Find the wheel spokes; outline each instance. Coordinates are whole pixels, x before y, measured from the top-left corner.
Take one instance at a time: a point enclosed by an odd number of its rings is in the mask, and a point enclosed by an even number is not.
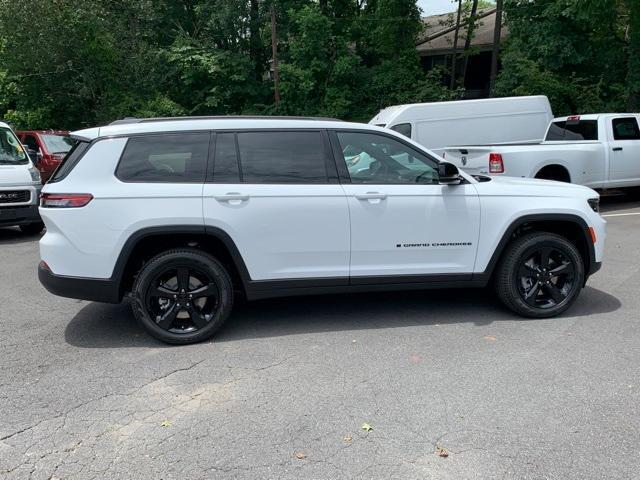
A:
[[[540,249],[540,265],[544,268],[548,268],[550,264],[550,257],[552,250],[551,248],[547,247]]]
[[[158,315],[156,318],[156,323],[162,328],[166,330],[169,329],[176,318],[181,309],[175,302],[163,315]]]
[[[198,310],[195,306],[191,304],[187,309],[191,319],[195,325],[199,328],[206,326],[208,322],[204,315],[200,312]]]
[[[169,298],[169,299],[173,298],[176,294],[176,292],[169,289],[161,285],[158,286],[151,290],[150,295],[155,297],[164,298]]]
[[[545,289],[549,295],[550,295],[554,302],[558,304],[562,302],[565,298],[565,296],[561,290],[555,284],[551,283],[550,283],[546,285],[545,284]]]
[[[540,289],[541,285],[539,281],[537,281],[527,290],[525,290],[524,298],[527,303],[530,303],[535,302],[535,298],[537,295]]]
[[[569,275],[573,274],[574,270],[573,265],[569,262],[565,262],[560,265],[549,271],[550,276]]]
[[[179,267],[177,270],[177,283],[179,291],[188,291],[189,287],[189,283],[190,275],[188,268],[184,267]]]
[[[210,284],[202,286],[189,292],[192,298],[195,299],[206,297],[217,296],[217,289],[215,285],[210,283]]]

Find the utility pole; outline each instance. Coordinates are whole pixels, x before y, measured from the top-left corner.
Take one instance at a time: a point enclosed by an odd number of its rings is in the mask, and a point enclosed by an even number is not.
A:
[[[496,0],[496,13],[493,44],[492,51],[492,56],[490,80],[490,97],[494,96],[495,85],[497,76],[498,64],[498,59],[500,51],[502,22],[503,0]]]
[[[275,105],[278,106],[280,102],[279,77],[279,71],[277,53],[277,38],[276,15],[275,8],[273,2],[270,8],[271,18],[271,30],[272,52],[273,71],[274,89],[274,93]]]
[[[458,0],[458,6],[454,37],[453,48],[452,61],[451,70],[450,89],[453,90],[456,86],[456,78],[457,58],[458,60],[457,52],[460,26],[462,10],[462,0]]]

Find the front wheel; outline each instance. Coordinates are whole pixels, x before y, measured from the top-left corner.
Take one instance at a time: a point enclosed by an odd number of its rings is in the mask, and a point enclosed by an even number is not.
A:
[[[187,344],[199,342],[211,337],[222,325],[229,315],[233,305],[233,291],[231,279],[223,265],[210,255],[194,249],[176,249],[159,254],[148,262],[139,273],[133,288],[133,311],[136,318],[151,335],[164,342],[174,344]]]
[[[584,283],[585,274],[584,263],[576,247],[565,238],[555,234],[540,232],[534,232],[519,238],[508,246],[498,267],[495,279],[495,288],[500,299],[509,309],[523,316],[531,318],[546,318],[558,315],[568,309],[577,298]]]

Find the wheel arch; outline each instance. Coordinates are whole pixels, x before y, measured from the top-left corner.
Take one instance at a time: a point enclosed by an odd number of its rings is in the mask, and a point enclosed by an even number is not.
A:
[[[480,274],[488,283],[492,278],[498,263],[508,245],[515,239],[526,233],[533,231],[556,233],[566,238],[577,247],[583,260],[585,269],[585,281],[596,266],[595,251],[588,225],[584,219],[577,215],[567,214],[533,214],[521,217],[513,221],[505,231],[491,257],[484,272]]]
[[[565,181],[570,184],[572,180],[571,173],[568,167],[559,162],[554,161],[537,167],[537,171],[533,178],[554,180],[561,181]],[[545,172],[546,176],[541,176],[542,173]]]
[[[181,247],[195,247],[213,255],[228,269],[235,287],[245,292],[250,278],[249,272],[235,243],[229,234],[220,228],[215,227],[192,225],[175,225],[171,226],[148,227],[141,229],[131,234],[125,242],[116,262],[111,280],[117,284],[120,299],[130,290],[137,273],[147,261],[163,251]]]

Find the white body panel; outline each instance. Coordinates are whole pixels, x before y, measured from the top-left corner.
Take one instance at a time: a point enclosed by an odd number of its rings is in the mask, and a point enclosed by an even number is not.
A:
[[[439,185],[343,185],[349,200],[352,236],[351,245],[351,276],[409,275],[467,273],[473,271],[480,225],[480,205],[474,185],[445,186]],[[372,194],[380,194],[381,198],[361,198]],[[457,243],[461,245],[445,245]]]
[[[373,125],[383,125],[388,128],[407,123],[411,125],[411,138],[437,154],[442,154],[445,148],[451,145],[492,144],[503,144],[541,141],[553,116],[548,99],[544,96],[531,96],[527,97],[514,97],[401,105],[389,107],[378,113],[369,123]]]
[[[341,277],[347,278],[349,274],[349,253],[350,235],[349,214],[346,197],[340,185],[302,185],[206,184],[204,188],[204,220],[206,225],[220,228],[232,238],[244,260],[253,280]],[[224,196],[229,194],[247,197],[241,200],[225,200]]]
[[[581,115],[582,120],[598,120],[598,140],[586,141],[547,141],[534,145],[511,145],[453,146],[445,149],[444,155],[447,160],[471,174],[478,174],[510,177],[533,178],[544,168],[550,166],[562,166],[568,173],[572,183],[600,189],[631,187],[640,186],[640,140],[614,140],[611,120],[623,117],[640,116],[628,114]],[[489,153],[498,153],[503,157],[504,173],[489,173]],[[554,121],[566,120],[561,118]]]

